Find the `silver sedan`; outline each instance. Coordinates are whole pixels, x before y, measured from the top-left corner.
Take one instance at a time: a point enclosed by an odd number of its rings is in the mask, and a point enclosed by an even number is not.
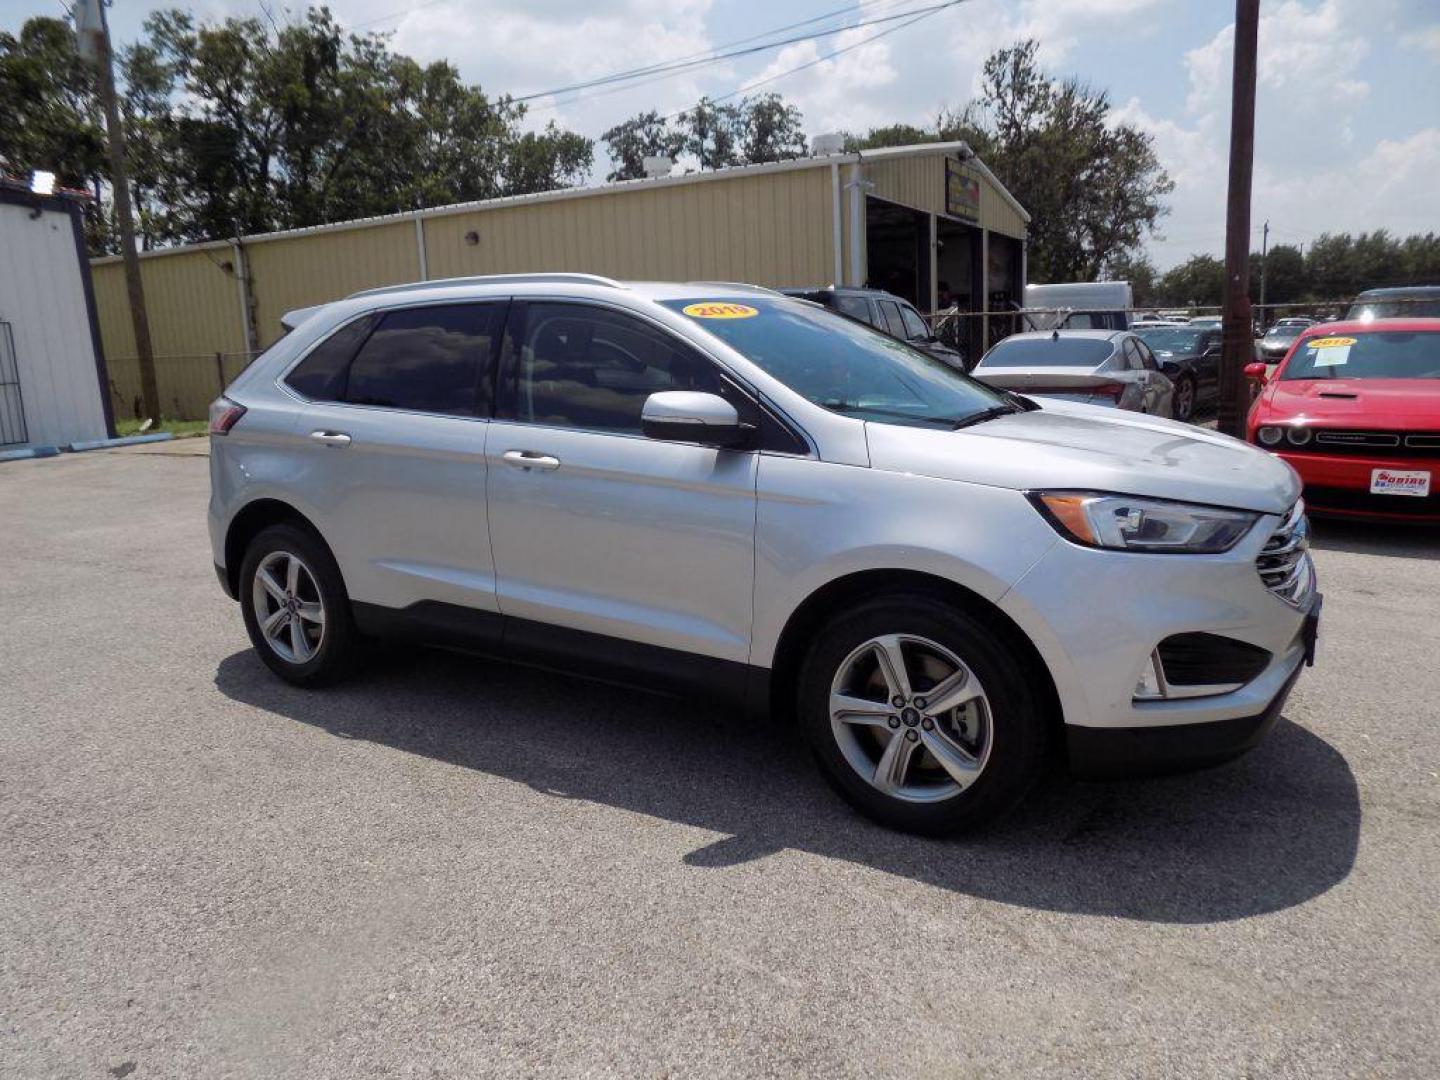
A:
[[[1105,330],[1058,330],[1016,334],[1001,341],[987,352],[971,375],[994,387],[1034,396],[1052,397],[1166,417],[1172,417],[1173,384],[1160,370],[1154,354],[1135,333]]]

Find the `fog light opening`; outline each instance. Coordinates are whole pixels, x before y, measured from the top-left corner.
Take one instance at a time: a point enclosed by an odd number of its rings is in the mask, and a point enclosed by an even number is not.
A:
[[[1158,650],[1153,650],[1145,662],[1134,689],[1133,698],[1138,701],[1165,699],[1168,695]]]

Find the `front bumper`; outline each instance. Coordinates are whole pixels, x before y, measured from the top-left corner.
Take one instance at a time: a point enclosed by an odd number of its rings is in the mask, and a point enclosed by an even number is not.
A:
[[[1164,774],[1208,767],[1230,761],[1256,746],[1274,726],[1304,666],[1313,665],[1322,597],[1317,592],[1301,630],[1302,655],[1269,702],[1257,713],[1212,722],[1155,727],[1111,728],[1066,727],[1066,750],[1071,773],[1080,779],[1100,779]]]
[[[1255,562],[1282,519],[1272,514],[1261,519],[1247,537],[1228,553],[1202,556],[1152,555],[1096,550],[1064,542],[1056,544],[999,601],[999,606],[1027,634],[1045,661],[1054,682],[1067,730],[1177,729],[1237,722],[1263,715],[1282,694],[1311,653],[1314,597],[1298,608],[1265,586]],[[1137,685],[1153,651],[1174,634],[1214,634],[1265,651],[1270,659],[1241,685],[1194,697],[1137,698]],[[1192,677],[1185,682],[1204,683],[1210,680]]]
[[[1309,510],[1316,513],[1361,519],[1430,522],[1440,523],[1440,459],[1392,457],[1349,454],[1297,453],[1282,451],[1275,454],[1291,465],[1301,477],[1305,486],[1304,497]],[[1377,469],[1404,470],[1423,470],[1432,472],[1431,493],[1425,497],[1370,493],[1371,474]]]

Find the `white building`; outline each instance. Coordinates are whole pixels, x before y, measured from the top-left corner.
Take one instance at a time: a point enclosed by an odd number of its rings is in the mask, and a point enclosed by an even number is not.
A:
[[[23,184],[0,178],[0,454],[18,449],[61,446],[114,436],[114,430],[79,201],[67,194],[38,195]]]

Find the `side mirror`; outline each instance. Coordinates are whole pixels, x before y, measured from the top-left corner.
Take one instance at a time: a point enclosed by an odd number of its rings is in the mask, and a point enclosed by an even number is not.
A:
[[[740,449],[750,445],[754,434],[754,426],[742,422],[734,406],[716,394],[688,391],[665,391],[651,394],[646,400],[642,409],[641,424],[644,435],[655,440],[695,443],[722,448]]]
[[[1208,357],[1221,355],[1223,351],[1223,346],[1220,344],[1213,344],[1205,350],[1204,356]]]
[[[1266,363],[1256,362],[1245,365],[1243,369],[1243,373],[1246,378],[1262,384],[1266,382],[1267,378],[1267,367]]]

